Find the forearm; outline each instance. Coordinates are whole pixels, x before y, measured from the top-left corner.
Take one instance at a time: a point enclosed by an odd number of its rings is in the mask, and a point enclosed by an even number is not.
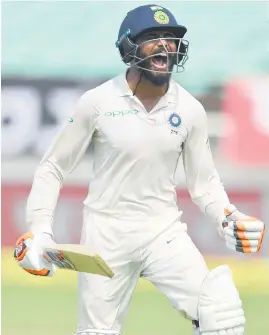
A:
[[[32,188],[28,198],[26,210],[26,220],[29,230],[34,234],[45,232],[49,234],[53,235],[52,228],[53,227],[54,213],[62,185],[63,177],[57,166],[48,160],[41,163],[41,164],[36,171]]]
[[[207,195],[204,197],[193,199],[193,201],[200,209],[206,216],[216,227],[220,235],[223,237],[223,234],[222,223],[225,219],[224,210],[226,206],[230,204],[228,199],[225,201],[209,199]]]
[[[208,218],[212,222],[215,224],[218,231],[221,236],[223,235],[222,223],[225,217],[224,209],[228,206],[230,202],[226,192],[222,184],[217,175],[215,175],[210,181],[207,186],[203,195],[198,197],[193,197],[192,200],[199,208]]]

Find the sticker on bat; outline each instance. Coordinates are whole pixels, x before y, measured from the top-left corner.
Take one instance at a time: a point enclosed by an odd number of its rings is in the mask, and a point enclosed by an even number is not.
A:
[[[68,258],[64,256],[63,252],[56,250],[52,250],[48,251],[48,249],[45,253],[49,260],[51,262],[59,268],[63,269],[67,269],[76,270],[75,266],[74,265]]]

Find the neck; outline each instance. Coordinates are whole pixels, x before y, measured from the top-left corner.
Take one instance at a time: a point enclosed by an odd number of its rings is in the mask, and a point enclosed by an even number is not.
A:
[[[167,83],[161,86],[156,86],[151,83],[145,76],[146,75],[141,74],[141,71],[135,68],[130,68],[127,73],[126,79],[131,90],[138,98],[143,99],[154,99],[162,97],[166,93],[168,88],[168,84]]]

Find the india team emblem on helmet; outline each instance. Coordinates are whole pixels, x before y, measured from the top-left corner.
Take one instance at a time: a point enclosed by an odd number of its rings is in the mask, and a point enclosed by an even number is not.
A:
[[[156,11],[154,15],[154,17],[155,21],[159,23],[160,24],[168,24],[170,20],[168,15],[165,12],[161,11]]]
[[[168,121],[170,125],[172,128],[173,129],[177,128],[179,127],[181,123],[181,119],[179,115],[175,113],[172,113],[169,117]]]

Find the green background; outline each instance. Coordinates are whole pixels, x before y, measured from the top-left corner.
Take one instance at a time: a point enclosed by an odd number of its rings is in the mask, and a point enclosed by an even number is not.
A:
[[[52,278],[43,278],[32,276],[26,273],[15,264],[10,251],[3,251],[2,256],[2,335],[71,335],[75,333],[77,320],[76,297],[76,274],[69,271],[60,271]],[[148,282],[141,280],[136,289],[122,333],[124,335],[192,335],[192,330],[190,322],[186,320],[174,309],[170,305],[166,297],[161,294]],[[239,261],[224,259],[215,259],[207,258],[209,268],[225,263],[230,265],[233,271],[235,281],[244,304],[247,322],[245,335],[264,335],[269,334],[269,282],[268,263],[251,257],[247,260]]]

